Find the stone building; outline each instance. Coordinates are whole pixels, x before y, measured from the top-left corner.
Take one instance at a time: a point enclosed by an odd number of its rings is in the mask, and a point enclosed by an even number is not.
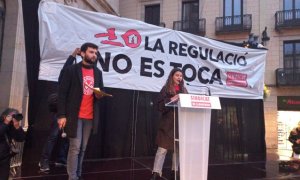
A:
[[[271,93],[264,101],[265,137],[267,148],[276,149],[282,143],[277,140],[283,138],[281,133],[283,126],[292,126],[280,120],[284,116],[294,123],[300,120],[299,110],[300,98],[299,99],[300,85],[300,0],[53,0],[56,2],[75,7],[92,11],[102,12],[138,20],[172,29],[188,32],[209,38],[231,42],[240,43],[248,41],[250,32],[254,35],[254,40],[262,44],[269,50],[266,61],[265,82]],[[0,108],[1,112],[7,106],[16,107],[26,114],[28,106],[28,92],[26,66],[25,45],[23,23],[22,0],[0,0],[0,80],[1,84],[0,93]],[[290,102],[289,107],[285,108],[280,105],[281,100]],[[293,114],[286,114],[287,110],[293,110]],[[283,109],[283,115],[279,112]],[[287,134],[288,128],[285,131]]]

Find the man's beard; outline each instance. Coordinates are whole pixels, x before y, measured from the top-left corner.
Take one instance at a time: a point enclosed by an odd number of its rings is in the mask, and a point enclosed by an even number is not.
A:
[[[96,61],[93,61],[89,58],[85,58],[85,62],[91,65],[94,65]]]

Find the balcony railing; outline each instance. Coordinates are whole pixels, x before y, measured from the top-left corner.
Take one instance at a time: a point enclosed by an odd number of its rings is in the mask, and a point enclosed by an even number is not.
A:
[[[185,32],[192,33],[192,34],[204,36],[206,31],[205,32],[206,26],[206,20],[204,19],[198,19],[200,20],[186,21],[174,21],[173,24],[173,29]]]
[[[277,86],[299,86],[300,84],[300,69],[290,68],[278,68],[280,69],[276,69],[276,82]]]
[[[238,16],[233,16],[217,17],[215,22],[216,24],[216,34],[230,33],[233,32],[251,32],[252,26],[252,15],[250,14],[244,14],[246,15]]]
[[[276,30],[279,30],[285,28],[289,28],[300,27],[300,9],[292,9],[294,10],[277,11],[275,15],[275,26]]]

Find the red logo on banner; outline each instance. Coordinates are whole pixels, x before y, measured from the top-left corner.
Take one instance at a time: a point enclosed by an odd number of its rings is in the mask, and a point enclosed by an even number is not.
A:
[[[122,34],[121,36],[126,46],[130,47],[131,48],[136,48],[140,46],[141,42],[141,36],[137,30],[131,29]],[[124,47],[124,44],[116,40],[118,39],[118,38],[115,33],[115,28],[109,28],[108,30],[107,28],[107,33],[101,33],[95,34],[96,39],[97,38],[108,37],[108,40],[102,40],[101,43],[104,44],[109,44],[115,46]]]
[[[209,96],[203,96],[195,95],[191,95],[191,106],[194,107],[200,107],[204,108],[207,107],[211,107],[211,104]]]
[[[226,85],[229,86],[230,86],[247,87],[248,86],[247,79],[247,74],[240,73],[236,72],[227,72],[226,75],[227,73]]]

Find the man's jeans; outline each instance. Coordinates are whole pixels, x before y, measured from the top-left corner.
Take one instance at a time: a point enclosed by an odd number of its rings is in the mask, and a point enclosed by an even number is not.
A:
[[[153,172],[156,172],[160,174],[161,177],[162,174],[162,170],[165,159],[167,153],[167,149],[166,149],[159,147],[158,148],[156,154],[154,163]],[[172,160],[172,170],[175,170],[175,168],[177,172],[178,169],[179,163],[179,157],[178,153],[175,153],[173,151]],[[176,168],[175,167],[175,161],[176,163]],[[176,151],[178,152],[178,150]],[[176,161],[175,160],[176,158]]]
[[[81,178],[82,164],[85,152],[89,137],[91,133],[93,121],[91,120],[86,120],[80,119],[78,120],[77,133],[77,137],[75,138],[69,138],[70,140],[69,150],[68,154],[67,165],[67,171],[69,176],[69,180],[77,180],[80,176]]]
[[[51,157],[52,152],[54,147],[57,143],[57,139],[60,139],[59,146],[59,150],[58,155],[56,161],[62,163],[66,163],[67,156],[69,145],[69,141],[67,138],[63,138],[59,137],[61,133],[60,132],[58,125],[56,116],[55,115],[52,117],[52,121],[50,129],[50,133],[48,137],[45,145],[44,145],[42,153],[40,162],[42,167],[45,163],[48,167],[49,163],[49,161]]]

